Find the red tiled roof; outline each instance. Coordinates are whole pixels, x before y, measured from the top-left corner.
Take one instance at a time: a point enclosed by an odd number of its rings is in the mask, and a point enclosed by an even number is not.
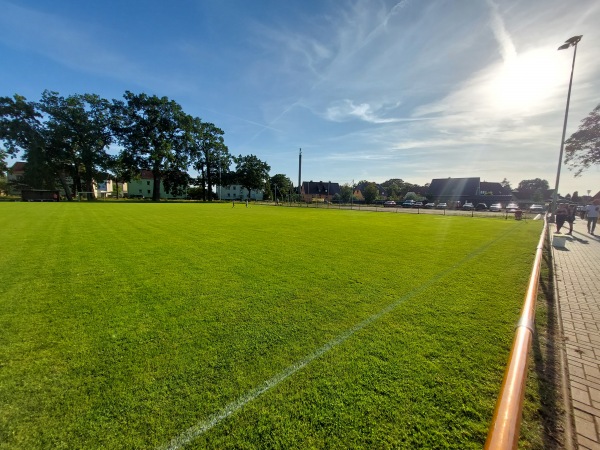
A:
[[[11,169],[10,169],[13,174],[19,172],[24,172],[25,166],[25,164],[27,163],[18,161],[19,162],[15,162]]]

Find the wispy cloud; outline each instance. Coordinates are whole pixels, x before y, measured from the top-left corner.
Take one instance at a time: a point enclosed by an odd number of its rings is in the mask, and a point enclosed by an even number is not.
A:
[[[424,120],[430,120],[425,117],[408,117],[404,118],[392,117],[387,117],[391,112],[398,108],[401,104],[397,103],[390,105],[379,105],[377,106],[366,103],[355,104],[352,100],[346,99],[340,101],[336,101],[328,107],[325,113],[325,119],[336,122],[343,122],[356,119],[373,124],[383,124]]]
[[[490,23],[493,33],[499,45],[499,50],[504,61],[508,61],[515,57],[517,53],[511,37],[507,31],[502,17],[499,12],[498,5],[492,0],[486,0],[491,10]]]

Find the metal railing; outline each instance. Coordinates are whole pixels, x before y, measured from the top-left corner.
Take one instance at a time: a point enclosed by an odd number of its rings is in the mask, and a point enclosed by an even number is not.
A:
[[[535,330],[534,325],[536,300],[540,275],[544,244],[549,224],[545,218],[543,230],[538,244],[527,291],[520,318],[517,324],[513,344],[501,389],[497,402],[484,449],[495,450],[516,449],[518,443],[527,375],[528,363],[528,355]]]

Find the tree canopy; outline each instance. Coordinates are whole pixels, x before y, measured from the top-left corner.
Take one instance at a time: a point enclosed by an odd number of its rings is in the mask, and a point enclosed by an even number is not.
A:
[[[547,180],[536,178],[537,179],[522,180],[519,184],[517,190],[521,193],[527,196],[536,202],[540,202],[544,200],[545,193],[549,188],[549,184]]]
[[[571,170],[575,170],[575,176],[580,176],[583,171],[594,165],[600,164],[600,103],[587,117],[582,120],[578,130],[570,136],[565,143],[565,164],[570,165]]]
[[[139,176],[144,169],[150,171],[154,180],[152,198],[159,201],[161,184],[173,195],[182,194],[191,182],[188,172],[190,165],[199,172],[198,180],[204,200],[213,200],[212,187],[219,183],[226,185],[235,183],[234,174],[231,170],[232,158],[223,139],[224,132],[213,124],[186,114],[178,103],[165,97],[150,96],[144,93],[138,94],[126,91],[122,100],[107,100],[93,94],[62,96],[56,92],[44,91],[39,102],[31,102],[16,93],[13,97],[0,97],[0,174],[7,173],[7,158],[21,155],[26,162],[23,185],[39,189],[55,189],[59,179],[69,200],[71,189],[81,192],[94,192],[95,183],[111,177],[118,182],[125,183]],[[269,166],[255,157],[239,156],[239,171],[244,185],[253,189],[263,189],[268,180]],[[119,154],[109,153],[109,147],[115,143],[119,145]],[[261,179],[259,184],[252,177],[258,173]]]
[[[377,200],[379,196],[379,191],[376,184],[374,183],[369,183],[364,189],[362,193],[365,201],[365,203],[370,204]]]
[[[283,174],[277,174],[270,178],[269,183],[273,188],[274,199],[280,198],[286,196],[293,188],[293,184],[289,177]]]
[[[43,189],[54,189],[56,177],[60,179],[67,196],[70,200],[70,190],[66,180],[66,172],[73,168],[63,150],[62,137],[56,127],[50,128],[44,120],[40,104],[35,102],[30,102],[24,97],[16,94],[12,97],[0,97],[0,139],[3,143],[7,154],[13,156],[22,151],[27,162],[24,175],[24,183],[34,188]]]
[[[180,105],[166,97],[149,96],[145,93],[137,94],[127,91],[124,95],[124,101],[113,101],[113,129],[118,141],[128,155],[127,162],[137,169],[146,169],[152,172],[154,182],[153,187],[152,199],[156,201],[160,200],[160,184],[164,179],[167,192],[178,194],[182,185],[187,186],[188,179],[183,173],[187,174],[188,162],[187,132],[190,128],[190,117],[184,113]]]
[[[242,187],[248,190],[248,198],[250,195],[251,190],[262,190],[269,179],[269,175],[270,167],[267,163],[262,161],[257,156],[250,154],[252,155],[233,157],[236,164],[236,180]]]
[[[110,126],[112,117],[110,102],[93,94],[74,95],[64,98],[55,92],[45,91],[39,104],[41,111],[47,116],[46,126],[52,140],[56,157],[63,160],[73,178],[76,191],[94,192],[94,180],[106,180],[110,161],[108,149],[113,140]]]
[[[192,165],[199,174],[198,179],[198,184],[201,188],[203,199],[207,201],[207,193],[212,192],[212,186],[218,183],[223,184],[223,179],[228,180],[229,176],[231,161],[232,159],[224,142],[223,136],[224,132],[211,123],[203,122],[198,118],[192,118],[189,133],[189,138],[190,154]],[[212,200],[212,196],[208,194],[208,200]]]
[[[353,197],[353,187],[346,183],[340,187],[340,192],[339,197],[341,202],[344,203],[350,203]]]
[[[6,159],[8,155],[8,153],[0,148],[0,177],[5,177],[8,171],[8,167]]]

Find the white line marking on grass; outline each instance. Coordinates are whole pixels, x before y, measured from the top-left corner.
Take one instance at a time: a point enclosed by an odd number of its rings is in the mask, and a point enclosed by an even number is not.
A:
[[[182,433],[171,440],[169,444],[159,447],[159,449],[170,450],[178,450],[211,429],[222,421],[242,408],[247,404],[277,385],[334,347],[344,342],[353,335],[386,314],[394,310],[397,306],[438,282],[441,279],[484,251],[507,234],[512,232],[512,227],[496,239],[475,250],[453,266],[432,277],[429,281],[412,290],[402,297],[333,339],[303,359],[288,367],[276,375],[225,406],[222,410],[195,424]]]

